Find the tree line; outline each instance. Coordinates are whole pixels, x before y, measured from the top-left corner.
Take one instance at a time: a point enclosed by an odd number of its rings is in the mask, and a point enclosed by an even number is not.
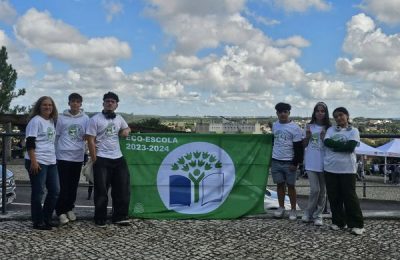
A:
[[[7,113],[13,114],[27,112],[27,107],[18,105],[13,107],[10,107],[13,99],[21,96],[25,95],[26,91],[24,88],[16,91],[15,89],[18,76],[16,71],[11,64],[7,64],[8,54],[5,46],[2,46],[0,52],[0,113],[4,114]]]

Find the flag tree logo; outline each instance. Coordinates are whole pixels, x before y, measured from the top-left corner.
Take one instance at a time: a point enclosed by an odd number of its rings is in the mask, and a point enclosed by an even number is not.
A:
[[[182,213],[189,214],[199,214],[211,212],[219,207],[225,200],[232,189],[235,179],[235,169],[231,158],[224,150],[216,145],[205,142],[193,142],[179,146],[168,154],[164,159],[158,172],[157,179],[157,187],[161,198],[166,208]]]

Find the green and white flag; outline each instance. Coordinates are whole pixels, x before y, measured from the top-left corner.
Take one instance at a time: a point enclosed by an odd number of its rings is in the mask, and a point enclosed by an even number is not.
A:
[[[130,216],[143,218],[182,219],[193,218],[198,219],[221,219],[236,218],[250,214],[264,213],[264,205],[263,201],[266,187],[272,149],[272,135],[254,135],[174,134],[132,134],[128,137],[120,140],[122,151],[128,164],[131,176],[131,185]]]

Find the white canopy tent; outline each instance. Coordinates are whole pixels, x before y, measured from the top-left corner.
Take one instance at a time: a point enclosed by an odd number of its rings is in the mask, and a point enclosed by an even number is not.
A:
[[[400,157],[400,139],[396,138],[398,139],[394,139],[387,143],[376,148],[383,152],[384,152],[386,157]]]
[[[394,139],[389,142],[376,148],[383,152],[384,152],[385,160],[384,176],[384,181],[386,184],[387,168],[387,157],[400,157],[400,139]]]
[[[385,156],[386,154],[380,150],[371,146],[368,145],[360,141],[360,145],[355,148],[355,153],[358,155],[378,156]]]
[[[379,150],[360,141],[359,145],[355,148],[355,152],[357,155],[376,156],[385,156],[385,153]],[[364,166],[365,164],[364,160],[364,156],[361,156],[361,161],[363,166]],[[365,171],[364,167],[362,167],[362,176],[365,176]]]

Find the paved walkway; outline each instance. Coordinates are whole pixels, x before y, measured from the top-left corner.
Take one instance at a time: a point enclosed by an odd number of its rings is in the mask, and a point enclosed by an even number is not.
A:
[[[131,219],[130,227],[122,227],[108,223],[107,228],[99,228],[93,224],[93,208],[76,208],[77,221],[48,231],[33,230],[28,211],[9,211],[6,216],[0,214],[0,259],[119,259],[123,257],[127,259],[311,259],[400,259],[400,211],[396,210],[385,211],[364,210],[366,232],[361,236],[352,235],[349,230],[333,231],[329,229],[330,216],[325,214],[325,224],[321,228],[310,224],[302,223],[300,219],[293,221],[286,219],[277,220],[272,217],[273,210],[264,214],[251,216],[234,220],[161,220]]]
[[[57,228],[52,231],[38,231],[32,229],[30,221],[10,221],[0,222],[0,259],[6,259],[158,259],[330,259],[400,259],[400,220],[367,220],[365,224],[366,232],[363,236],[353,236],[348,230],[338,231],[330,231],[328,226],[316,227],[310,224],[305,224],[300,221],[278,220],[267,218],[248,218],[235,220],[182,220],[178,221],[156,220],[131,220],[131,227],[122,227],[110,224],[105,229],[94,226],[91,221],[83,220]]]

